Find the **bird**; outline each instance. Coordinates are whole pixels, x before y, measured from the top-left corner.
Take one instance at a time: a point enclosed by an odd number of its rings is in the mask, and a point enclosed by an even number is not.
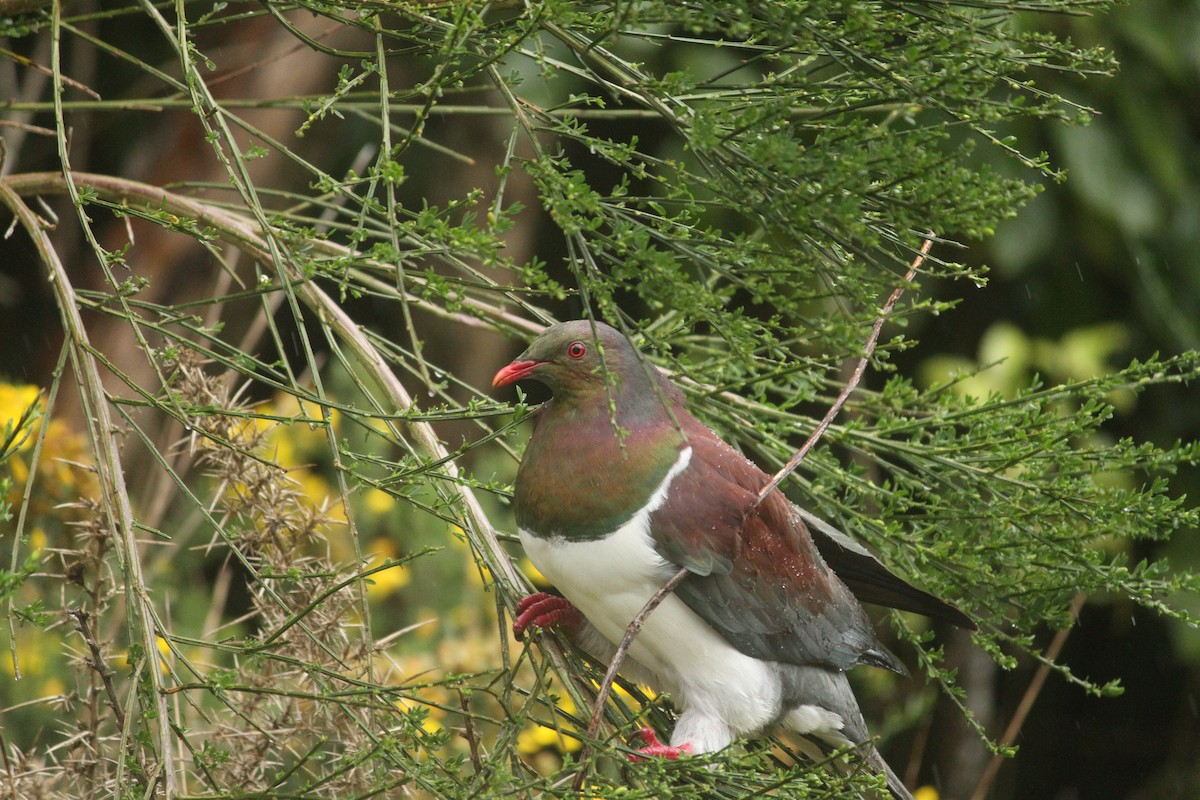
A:
[[[669,694],[678,716],[668,745],[644,728],[639,756],[671,758],[719,751],[737,740],[783,730],[802,735],[815,756],[852,746],[871,770],[885,775],[890,793],[899,800],[913,797],[875,749],[846,673],[852,666],[869,665],[904,673],[904,666],[880,643],[860,601],[921,613],[971,630],[976,627],[966,613],[895,576],[865,548],[797,506],[777,489],[755,504],[768,475],[689,412],[682,391],[618,330],[598,320],[582,319],[550,325],[517,358],[494,374],[494,388],[530,379],[548,386],[552,396],[534,412],[535,424],[515,477],[513,503],[519,538],[528,558],[562,595],[538,592],[517,603],[513,631],[561,627],[587,652],[607,664],[636,614],[681,567],[688,574],[645,620],[620,670],[628,678]]]

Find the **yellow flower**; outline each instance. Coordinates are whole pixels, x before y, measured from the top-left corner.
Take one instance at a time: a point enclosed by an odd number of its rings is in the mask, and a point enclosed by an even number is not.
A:
[[[290,472],[289,476],[298,486],[308,504],[312,507],[322,509],[331,523],[346,523],[345,511],[340,498],[324,478],[306,469],[297,469]]]
[[[615,696],[620,697],[622,701],[631,706],[640,706],[640,701],[628,692],[624,687],[617,683],[612,684],[612,691]],[[639,687],[648,700],[652,701],[656,697],[656,693],[651,689],[644,686]]]
[[[570,733],[575,729],[571,724],[565,724],[557,728],[535,724],[518,733],[518,752],[525,755],[532,755],[547,749],[553,749],[561,753],[577,752],[582,746],[582,742]],[[576,715],[577,708],[569,694],[557,697],[556,710],[564,715]]]
[[[913,794],[914,800],[939,800],[939,793],[933,786],[923,786],[915,790]]]
[[[48,635],[38,630],[17,631],[17,654],[18,666],[22,675],[26,677],[44,674],[47,670],[49,660],[48,655],[54,652],[48,644]],[[9,653],[5,653],[0,660],[0,670],[9,677],[16,676],[13,661]]]
[[[169,672],[170,664],[172,657],[172,652],[169,643],[163,637],[159,636],[156,639],[156,643],[160,656],[160,669],[164,674]]]
[[[476,562],[472,560],[465,561],[466,578],[467,584],[479,587],[486,587],[495,583],[494,579],[490,570],[485,564]],[[470,609],[471,613],[475,613],[475,609]]]
[[[451,524],[450,529],[451,534],[450,539],[450,544],[453,549],[464,551],[469,550],[469,545],[466,538],[465,532],[459,525]]]
[[[577,710],[572,698],[568,695],[564,695],[557,701],[557,707],[562,710],[563,713],[570,715],[574,715]]]
[[[285,469],[296,467],[299,461],[296,451],[294,440],[285,434],[286,429],[281,426],[270,428],[266,435],[270,444],[266,451],[269,458]]]
[[[6,383],[0,383],[0,432],[9,423],[15,426],[18,421],[31,405],[38,401],[40,391],[37,386],[27,385],[18,386]],[[32,446],[33,437],[31,436],[23,442],[20,449],[24,450]]]
[[[411,582],[411,575],[406,566],[394,566],[369,575],[367,589],[368,597],[372,600],[378,600],[393,594]],[[389,538],[381,536],[375,538],[370,545],[370,558],[367,569],[377,567],[398,555],[395,544]]]
[[[528,557],[522,557],[519,563],[520,570],[526,575],[535,586],[544,587],[550,585],[550,582],[533,564]]]
[[[370,488],[363,496],[363,505],[371,514],[381,515],[386,513],[394,507],[394,500],[392,496],[381,490],[376,488]]]
[[[298,465],[303,455],[324,451],[328,445],[328,438],[323,426],[315,422],[305,422],[301,420],[323,420],[321,408],[314,404],[300,401],[290,394],[279,394],[271,405],[266,407],[265,413],[298,419],[295,423],[276,423],[267,434],[268,440],[278,447],[276,462],[287,469]],[[329,424],[336,424],[336,419],[331,412]]]
[[[555,749],[563,753],[575,752],[582,748],[582,743],[575,737],[565,736],[557,730],[541,725],[536,725],[520,732],[518,736],[518,753],[525,755],[532,755],[547,749]]]
[[[7,462],[14,483],[18,486],[23,486],[28,479],[29,475],[28,468],[23,459],[16,455],[12,455]]]

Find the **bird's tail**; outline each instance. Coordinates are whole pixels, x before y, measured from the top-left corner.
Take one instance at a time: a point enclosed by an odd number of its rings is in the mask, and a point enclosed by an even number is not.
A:
[[[781,721],[782,727],[804,736],[819,751],[818,759],[840,748],[854,747],[858,763],[855,767],[885,774],[891,797],[895,800],[914,800],[912,795],[878,752],[872,741],[845,673],[812,666],[791,666],[783,673],[785,701],[796,708]],[[802,747],[810,757],[813,753]]]
[[[885,775],[890,793],[895,800],[914,800],[913,796],[898,776],[886,762],[871,743],[867,742],[859,746],[859,751],[864,757],[864,761],[873,771],[881,772]]]
[[[881,756],[870,741],[864,741],[856,746],[857,764],[838,761],[833,762],[836,769],[844,773],[848,773],[858,770],[869,770],[875,773],[882,773],[886,778],[888,789],[888,797],[872,795],[871,800],[914,800],[913,796],[898,776]],[[823,760],[840,747],[844,748],[849,743],[843,743],[839,746],[827,741],[823,741],[815,737],[806,737],[802,740],[796,741],[797,749],[815,761]]]

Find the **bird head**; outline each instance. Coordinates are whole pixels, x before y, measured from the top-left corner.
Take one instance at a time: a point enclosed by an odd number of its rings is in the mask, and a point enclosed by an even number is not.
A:
[[[492,385],[500,387],[528,378],[537,380],[547,385],[555,396],[576,395],[602,390],[607,380],[610,384],[636,378],[642,371],[636,363],[637,355],[624,335],[605,323],[586,320],[575,320],[550,326],[538,336],[530,346],[513,361],[495,374]]]

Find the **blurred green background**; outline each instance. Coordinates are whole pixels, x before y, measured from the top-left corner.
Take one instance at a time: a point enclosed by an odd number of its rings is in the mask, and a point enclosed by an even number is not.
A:
[[[908,368],[928,377],[960,364],[998,364],[981,377],[995,388],[1010,389],[1037,374],[1050,381],[1097,371],[1157,352],[1174,353],[1200,345],[1200,4],[1186,0],[1136,0],[1096,17],[1029,18],[1028,24],[1048,27],[1078,43],[1107,47],[1121,64],[1116,76],[1063,80],[1044,75],[1042,86],[1099,112],[1088,126],[1025,125],[1013,132],[1032,149],[1044,150],[1067,174],[1065,182],[1046,181],[1043,192],[989,240],[972,245],[970,259],[992,267],[988,289],[963,294],[956,312],[925,321],[919,335],[924,346],[908,355]],[[1011,796],[1046,800],[1200,798],[1200,737],[1197,729],[1200,682],[1200,634],[1186,625],[1169,623],[1124,603],[1092,597],[1064,648],[1064,658],[1094,680],[1122,679],[1124,696],[1097,700],[1052,679],[1038,700],[1019,740],[1022,750],[1005,779]],[[1200,404],[1195,385],[1152,390],[1133,404],[1118,402],[1113,435],[1131,435],[1165,444],[1200,435]],[[1141,544],[1140,557],[1167,557],[1179,568],[1200,564],[1196,531],[1180,531],[1170,542]],[[1009,706],[1023,686],[1019,676],[1007,675],[996,681],[998,703]],[[1194,469],[1175,484],[1191,498],[1200,497],[1200,477]]]

